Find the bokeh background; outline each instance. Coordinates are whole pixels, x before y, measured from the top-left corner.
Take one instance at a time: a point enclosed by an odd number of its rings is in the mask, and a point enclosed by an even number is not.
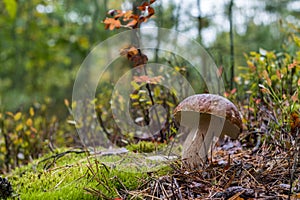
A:
[[[62,100],[71,98],[73,84],[80,65],[91,49],[100,42],[122,30],[112,31],[105,30],[102,22],[105,18],[107,10],[121,8],[126,10],[139,5],[140,1],[122,0],[124,1],[92,0],[73,1],[67,0],[0,0],[0,64],[0,109],[13,111],[28,107],[35,102],[47,101],[49,105],[53,107],[50,111],[62,116],[66,115],[67,111]],[[228,69],[227,83],[230,78],[229,68],[232,64],[230,60],[230,16],[232,16],[232,27],[234,43],[234,65],[236,73],[238,73],[238,66],[245,64],[244,53],[264,48],[268,50],[280,50],[285,32],[282,29],[280,22],[285,21],[299,24],[300,10],[300,2],[295,0],[276,0],[272,1],[264,0],[220,0],[216,1],[202,0],[177,1],[158,0],[154,5],[156,12],[155,17],[143,26],[157,26],[177,30],[200,42],[211,54],[218,65]]]

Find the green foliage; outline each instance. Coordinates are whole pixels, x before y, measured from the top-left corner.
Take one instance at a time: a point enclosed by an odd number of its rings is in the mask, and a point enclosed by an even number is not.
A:
[[[15,18],[17,9],[17,5],[16,0],[3,0],[3,2],[8,13],[11,19],[14,19]]]
[[[1,63],[0,72],[0,108],[11,111],[17,110],[21,106],[28,108],[32,103],[32,101],[41,101],[47,96],[51,96],[55,102],[62,102],[64,98],[70,98],[76,73],[79,67],[91,46],[100,40],[104,40],[107,36],[103,27],[99,25],[101,17],[105,16],[104,10],[105,8],[104,1],[87,2],[49,1],[32,0],[28,1],[5,0],[0,2],[0,23],[1,29],[0,36],[2,39],[0,49],[0,59]],[[56,114],[59,112],[58,116],[66,116],[66,112],[61,112],[63,105],[58,103],[54,105]],[[48,112],[52,112],[51,108]]]
[[[48,110],[48,106],[51,100],[47,98],[44,104],[35,103],[33,106],[28,109],[19,111],[14,113],[10,112],[0,113],[0,148],[2,153],[0,155],[0,168],[7,171],[20,165],[28,163],[31,160],[39,157],[57,146],[67,146],[75,143],[73,132],[74,134],[74,127],[71,126],[64,123],[59,122],[58,117],[54,115],[49,115]]]
[[[299,29],[288,30],[289,31],[285,46],[287,47],[279,52],[262,50],[261,48],[259,52],[252,52],[248,55],[246,55],[247,63],[247,67],[241,67],[240,69],[242,72],[238,78],[238,95],[242,98],[246,98],[248,102],[248,108],[249,116],[254,116],[257,122],[254,127],[251,119],[247,119],[248,125],[252,129],[262,127],[263,121],[268,119],[271,132],[278,130],[286,134],[294,134],[291,125],[293,121],[292,115],[299,115],[300,106],[299,102],[300,88],[300,54],[299,47],[296,51],[293,47],[298,45],[299,35]]]

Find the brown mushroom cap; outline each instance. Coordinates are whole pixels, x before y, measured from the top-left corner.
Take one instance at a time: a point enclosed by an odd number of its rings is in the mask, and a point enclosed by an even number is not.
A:
[[[221,137],[225,134],[235,139],[237,138],[239,134],[242,130],[242,122],[241,117],[236,107],[232,102],[225,98],[221,96],[213,94],[197,94],[186,98],[175,108],[174,112],[175,120],[180,124],[181,116],[181,112],[194,112],[202,114],[209,114],[218,117],[226,119],[222,132]]]

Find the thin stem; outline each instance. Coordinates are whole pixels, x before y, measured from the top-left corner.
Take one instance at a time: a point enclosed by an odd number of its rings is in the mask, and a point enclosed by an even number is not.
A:
[[[151,101],[151,103],[153,107],[157,121],[157,123],[160,129],[161,129],[161,123],[160,123],[158,114],[157,110],[154,106],[155,104],[153,96],[151,92],[151,88],[149,83],[146,83],[146,88]],[[134,33],[133,38],[137,44],[139,55],[142,56],[142,52],[140,48],[140,38],[136,29],[135,31],[134,29],[133,33]],[[146,64],[145,64],[141,67],[143,67],[145,75],[148,76],[148,73],[146,68]],[[160,131],[161,141],[165,140],[164,139],[162,131]]]
[[[230,31],[230,52],[231,68],[231,77],[230,86],[231,90],[233,89],[234,85],[234,80],[233,82],[234,76],[234,69],[235,65],[234,60],[234,44],[233,27],[233,15],[232,11],[233,13],[232,7],[233,9],[234,0],[232,0],[230,1],[229,10],[229,15]]]

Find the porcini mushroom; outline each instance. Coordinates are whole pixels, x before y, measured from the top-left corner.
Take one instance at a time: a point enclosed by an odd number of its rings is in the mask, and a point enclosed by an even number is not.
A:
[[[242,131],[242,122],[241,117],[235,105],[230,101],[222,96],[211,94],[197,94],[186,98],[175,108],[174,115],[176,122],[187,131],[187,136],[183,145],[183,153],[182,158],[186,164],[193,168],[199,167],[207,157],[208,151],[212,143],[214,136],[219,137],[224,137],[226,134],[235,140]]]

